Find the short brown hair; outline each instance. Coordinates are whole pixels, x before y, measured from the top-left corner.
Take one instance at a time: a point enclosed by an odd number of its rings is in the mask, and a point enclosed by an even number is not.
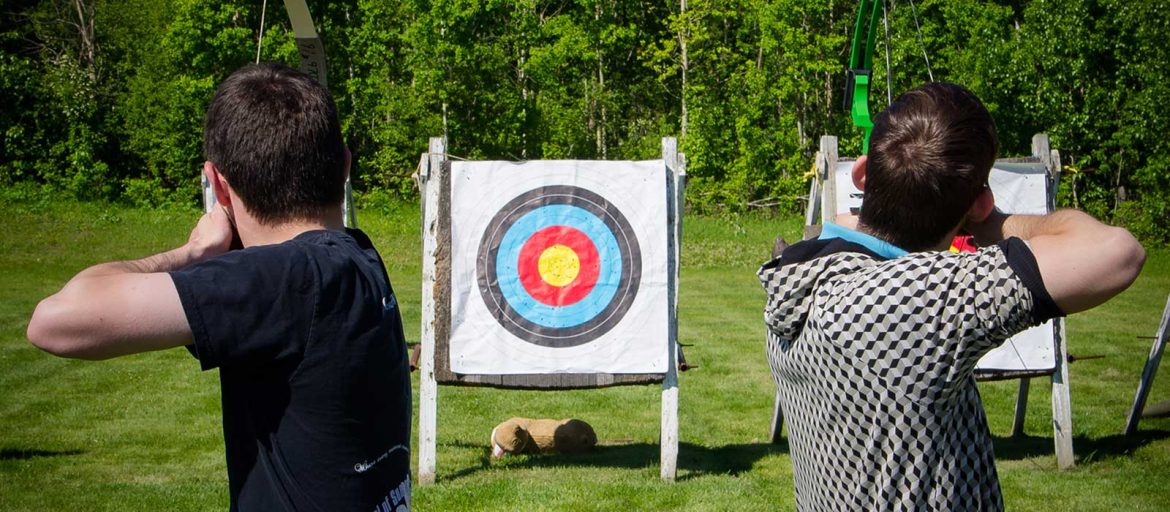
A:
[[[208,109],[204,131],[204,157],[215,164],[252,215],[263,224],[272,225],[295,220],[308,220],[320,217],[341,204],[344,196],[345,168],[345,149],[336,108],[327,90],[306,74],[279,64],[246,65],[228,77],[219,87]]]
[[[875,235],[908,251],[921,251],[937,245],[946,234],[960,223],[986,183],[997,154],[997,142],[995,124],[989,112],[973,93],[957,84],[931,83],[904,93],[875,118],[868,155],[864,195],[860,222]]]

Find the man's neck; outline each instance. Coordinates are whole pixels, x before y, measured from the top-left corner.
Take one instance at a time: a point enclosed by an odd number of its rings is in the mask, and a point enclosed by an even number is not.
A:
[[[956,227],[949,232],[937,243],[933,246],[925,249],[929,251],[946,251],[950,249],[953,240],[960,228]],[[879,239],[887,243],[894,244],[890,240],[874,231],[859,220],[854,230]]]
[[[260,224],[249,218],[239,218],[237,226],[243,247],[278,244],[290,240],[303,233],[311,231],[324,230],[344,231],[344,225],[340,213],[335,216],[331,215],[326,219],[300,220],[285,222],[272,226]]]

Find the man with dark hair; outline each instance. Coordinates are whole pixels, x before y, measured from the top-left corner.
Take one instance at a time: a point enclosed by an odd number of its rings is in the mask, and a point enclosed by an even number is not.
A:
[[[409,458],[411,391],[399,309],[380,257],[364,233],[342,227],[342,204],[350,157],[344,145],[336,110],[327,90],[302,73],[280,65],[246,65],[223,82],[209,107],[205,128],[205,172],[220,204],[200,220],[183,246],[141,260],[108,262],[83,270],[55,294],[40,302],[27,329],[31,343],[58,356],[98,359],[186,345],[204,369],[220,368],[231,510],[408,510],[410,493]],[[230,250],[234,238],[243,249]]]
[[[961,87],[949,84],[936,84],[907,92],[881,114],[883,122],[876,126],[867,165],[864,204],[859,217],[870,233],[908,251],[924,251],[938,245],[948,232],[959,225],[978,195],[986,191],[985,185],[997,154],[997,141],[994,123],[989,113],[972,93]]]
[[[853,182],[865,192],[860,218],[839,219],[856,230],[828,223],[819,238],[795,244],[760,269],[759,275],[769,296],[764,317],[769,330],[767,352],[788,426],[798,509],[805,510],[997,510],[1003,507],[988,428],[972,372],[979,358],[1015,333],[1046,320],[1097,306],[1128,287],[1139,273],[1146,254],[1129,232],[1105,225],[1078,211],[1064,210],[1041,216],[999,214],[986,181],[996,155],[995,127],[989,114],[975,96],[958,85],[935,83],[904,93],[875,119],[869,154],[858,159],[853,169]],[[976,252],[953,254],[946,250],[960,229],[974,235],[982,248]]]

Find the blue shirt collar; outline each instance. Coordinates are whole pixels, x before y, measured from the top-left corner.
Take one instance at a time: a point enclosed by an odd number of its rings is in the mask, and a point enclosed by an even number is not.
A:
[[[908,252],[892,244],[867,234],[849,229],[831,222],[824,222],[820,236],[817,239],[824,240],[837,238],[863,246],[883,258],[892,259],[907,255]]]

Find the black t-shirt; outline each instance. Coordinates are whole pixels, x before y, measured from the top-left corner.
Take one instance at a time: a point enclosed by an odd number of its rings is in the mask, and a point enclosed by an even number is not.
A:
[[[232,510],[406,510],[410,505],[409,457],[411,397],[406,349],[398,306],[381,260],[368,238],[359,230],[323,231],[304,232],[288,242],[235,251],[171,273],[195,340],[191,350],[205,370],[220,368],[225,440]]]

